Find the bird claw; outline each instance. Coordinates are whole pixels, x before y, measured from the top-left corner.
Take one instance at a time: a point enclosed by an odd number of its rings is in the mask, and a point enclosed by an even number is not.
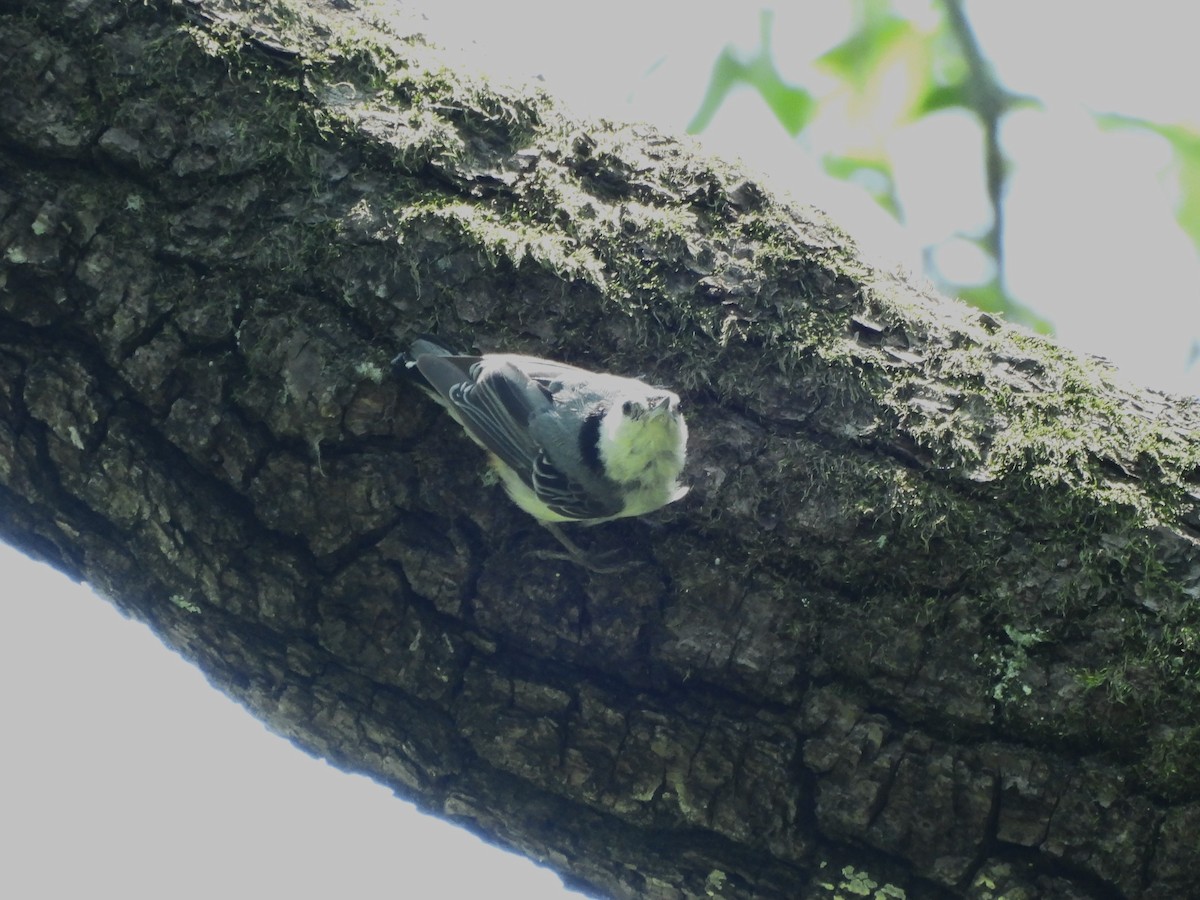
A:
[[[566,552],[537,550],[530,553],[536,558],[569,561],[597,574],[618,574],[632,569],[644,563],[638,561],[624,560],[609,564],[583,550],[569,538],[553,523],[542,522],[542,524],[562,545]],[[617,550],[603,555],[613,557],[617,555]]]

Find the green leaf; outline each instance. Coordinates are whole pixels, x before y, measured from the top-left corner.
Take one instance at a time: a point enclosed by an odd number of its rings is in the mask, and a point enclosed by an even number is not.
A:
[[[843,42],[820,57],[817,62],[829,72],[853,85],[860,91],[865,88],[883,60],[891,51],[897,42],[909,36],[912,31],[910,23],[887,12],[880,12],[885,8],[877,3],[866,3],[862,26]]]
[[[930,86],[916,104],[915,119],[935,112],[958,107],[972,109],[971,100],[968,89],[965,84],[961,83],[934,85]]]
[[[729,47],[725,48],[716,60],[706,93],[697,112],[687,126],[687,131],[692,134],[700,133],[708,127],[731,89],[743,80],[745,68],[741,62],[735,58]]]
[[[757,88],[777,118],[791,136],[795,136],[801,132],[811,119],[816,107],[816,102],[808,91],[783,83],[771,62],[770,72],[755,72],[750,84]]]
[[[1172,150],[1180,192],[1180,197],[1176,212],[1176,220],[1200,251],[1200,134],[1187,126],[1159,123],[1139,118],[1117,114],[1098,114],[1094,117],[1100,126],[1107,129],[1134,129],[1150,131],[1166,139]]]
[[[868,191],[874,199],[896,219],[902,221],[902,212],[896,192],[893,172],[887,159],[852,155],[846,156],[827,155],[821,159],[822,166],[827,173],[840,180],[854,182]]]
[[[1021,324],[1043,334],[1054,334],[1053,324],[1027,306],[1006,293],[996,278],[986,284],[969,286],[957,289],[956,292],[961,299],[986,312],[1003,314],[1007,320]]]
[[[761,40],[759,49],[754,56],[743,61],[732,47],[726,47],[716,60],[706,93],[697,112],[687,127],[689,133],[698,133],[707,128],[732,89],[739,84],[748,84],[760,94],[777,119],[792,137],[796,135],[810,122],[816,108],[816,101],[808,91],[784,81],[776,68],[771,48],[771,25],[774,17],[769,10],[763,10],[760,17]]]

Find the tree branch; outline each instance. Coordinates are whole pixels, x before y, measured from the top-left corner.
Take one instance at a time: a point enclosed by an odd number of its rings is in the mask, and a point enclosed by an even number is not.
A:
[[[8,2],[0,17],[0,536],[96,587],[201,667],[210,679],[295,743],[559,869],[575,884],[616,897],[798,897],[890,884],[913,897],[984,896],[985,887],[1050,896],[1182,897],[1200,863],[1200,734],[1198,711],[1200,420],[1195,404],[1121,386],[1103,366],[866,266],[841,232],[814,211],[786,206],[737,171],[647,127],[570,122],[546,100],[459,77],[397,23],[320,3]],[[692,496],[651,520],[609,523],[579,537],[639,564],[619,579],[533,556],[552,540],[478,476],[483,460],[443,413],[385,375],[387,360],[417,332],[434,330],[463,344],[526,351],[671,384],[690,404]]]

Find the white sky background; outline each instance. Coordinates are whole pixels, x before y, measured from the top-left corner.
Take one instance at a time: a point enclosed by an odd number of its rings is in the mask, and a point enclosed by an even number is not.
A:
[[[288,897],[519,898],[533,900],[567,897],[556,877],[411,810],[379,786],[312,760],[263,728],[152,637],[80,587],[0,546],[0,815],[0,896],[24,899],[112,895],[125,898]],[[1085,107],[1198,126],[1194,60],[1200,13],[1176,2],[1129,5],[1011,0],[968,4],[980,40],[1008,87],[1043,98],[1050,111],[1016,114],[1002,134],[1014,166],[1008,209],[1011,288],[1020,299],[1055,323],[1063,340],[1119,362],[1133,379],[1184,393],[1200,390],[1196,368],[1185,367],[1192,342],[1200,338],[1200,270],[1196,250],[1175,228],[1165,146],[1152,138],[1099,132],[1082,112]],[[650,120],[679,132],[698,108],[715,57],[728,41],[753,52],[758,40],[758,9],[725,2],[427,0],[433,35],[470,42],[474,64],[519,78],[535,75],[579,113]],[[939,242],[968,222],[985,223],[978,131],[965,118],[948,115],[911,126],[891,141],[910,231],[902,233],[851,187],[824,179],[809,152],[786,137],[759,100],[748,91],[733,96],[702,140],[723,155],[740,155],[772,185],[829,211],[879,257],[919,267],[919,246]],[[807,61],[841,39],[849,25],[848,4],[791,3],[776,13],[775,51],[783,75],[818,92],[826,81]],[[971,254],[948,251],[940,264],[971,269]],[[930,15],[928,2],[904,2],[902,8],[917,20]],[[809,150],[832,138],[809,136]]]

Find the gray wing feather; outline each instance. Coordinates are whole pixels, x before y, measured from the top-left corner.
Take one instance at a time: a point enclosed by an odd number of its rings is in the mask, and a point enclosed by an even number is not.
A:
[[[478,357],[422,356],[417,362],[420,372],[455,411],[466,429],[482,444],[524,478],[528,478],[540,449],[529,432],[529,423],[534,416],[549,409],[551,401],[545,391],[509,364],[481,370]]]
[[[614,497],[603,498],[587,490],[578,482],[569,478],[551,462],[545,451],[542,451],[535,462],[530,483],[535,493],[549,508],[562,515],[582,520],[606,518],[618,514],[624,505]]]
[[[502,361],[483,368],[479,357],[434,355],[420,355],[416,361],[420,372],[456,412],[465,428],[484,446],[512,469],[543,503],[559,514],[580,519],[606,518],[620,511],[621,505],[610,498],[599,498],[577,480],[570,477],[552,460],[546,448],[535,439],[531,430],[534,420],[550,413],[553,407],[552,381],[563,373],[548,370],[560,368],[553,365],[531,377],[509,360]]]

